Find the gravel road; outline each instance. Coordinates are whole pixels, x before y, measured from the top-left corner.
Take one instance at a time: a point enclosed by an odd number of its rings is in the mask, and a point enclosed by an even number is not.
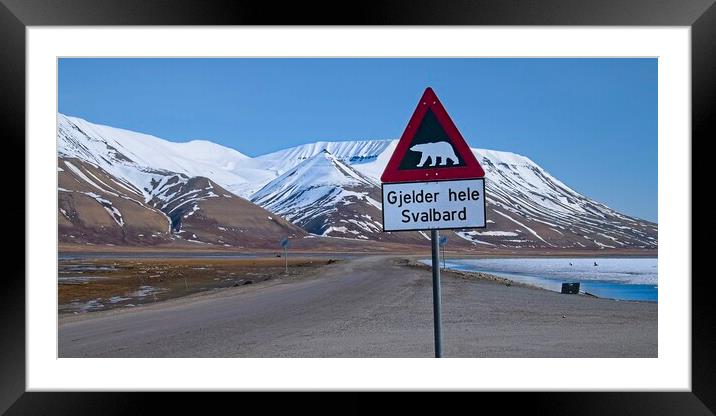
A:
[[[58,357],[433,357],[433,333],[431,275],[428,269],[406,265],[406,261],[397,257],[372,256],[347,260],[322,267],[318,277],[268,282],[143,306],[132,310],[110,311],[60,318]],[[451,273],[442,273],[444,357],[657,357],[657,304],[607,300],[575,295],[564,295],[543,290],[465,279]]]

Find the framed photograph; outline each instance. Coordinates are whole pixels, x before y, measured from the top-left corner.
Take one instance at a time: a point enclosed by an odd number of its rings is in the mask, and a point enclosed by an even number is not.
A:
[[[26,219],[7,248],[17,250],[3,292],[0,411],[10,414],[125,413],[153,399],[119,392],[198,391],[451,391],[528,393],[530,407],[562,414],[714,414],[713,304],[692,270],[692,143],[713,120],[716,10],[711,1],[593,3],[558,1],[528,4],[393,2],[316,15],[309,8],[293,6],[278,10],[255,3],[178,1],[169,6],[158,3],[61,1],[52,3],[0,0],[2,116],[11,170],[25,172],[24,197],[6,192],[10,215]],[[481,395],[514,411],[524,400],[505,405],[504,394]],[[343,401],[354,411],[370,411],[356,399]],[[410,406],[428,406],[423,397]]]

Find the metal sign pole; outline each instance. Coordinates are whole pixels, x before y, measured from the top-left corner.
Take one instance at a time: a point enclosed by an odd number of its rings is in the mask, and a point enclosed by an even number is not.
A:
[[[288,275],[287,262],[287,247],[284,246],[284,250],[285,266],[285,274]]]
[[[434,321],[435,356],[437,358],[442,358],[442,340],[441,317],[441,298],[440,275],[439,252],[439,234],[438,230],[431,230],[432,260],[433,297]]]
[[[381,176],[383,232],[431,230],[435,358],[442,357],[440,262],[440,247],[443,246],[443,268],[446,268],[445,247],[447,236],[440,237],[438,229],[455,230],[474,228],[486,228],[485,172],[467,143],[461,135],[432,88],[428,87],[424,92],[413,114],[389,159]]]

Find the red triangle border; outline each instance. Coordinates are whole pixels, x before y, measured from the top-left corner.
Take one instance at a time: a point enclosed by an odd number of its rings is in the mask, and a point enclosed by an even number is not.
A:
[[[428,87],[424,92],[384,171],[381,176],[381,182],[386,183],[415,182],[430,182],[448,180],[471,179],[483,178],[486,174],[438,98],[432,88]],[[408,150],[415,134],[428,109],[432,110],[441,126],[452,141],[455,150],[465,162],[465,166],[455,167],[438,167],[427,169],[399,170],[400,163]]]

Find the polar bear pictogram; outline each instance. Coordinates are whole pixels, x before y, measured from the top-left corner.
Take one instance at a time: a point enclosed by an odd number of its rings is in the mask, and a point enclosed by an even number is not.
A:
[[[411,147],[410,151],[422,153],[421,158],[416,167],[424,167],[429,157],[432,163],[426,166],[438,166],[437,158],[440,158],[439,166],[443,166],[447,165],[447,159],[451,160],[451,164],[456,165],[459,161],[454,152],[452,145],[446,141],[442,141],[438,142],[418,144]]]

